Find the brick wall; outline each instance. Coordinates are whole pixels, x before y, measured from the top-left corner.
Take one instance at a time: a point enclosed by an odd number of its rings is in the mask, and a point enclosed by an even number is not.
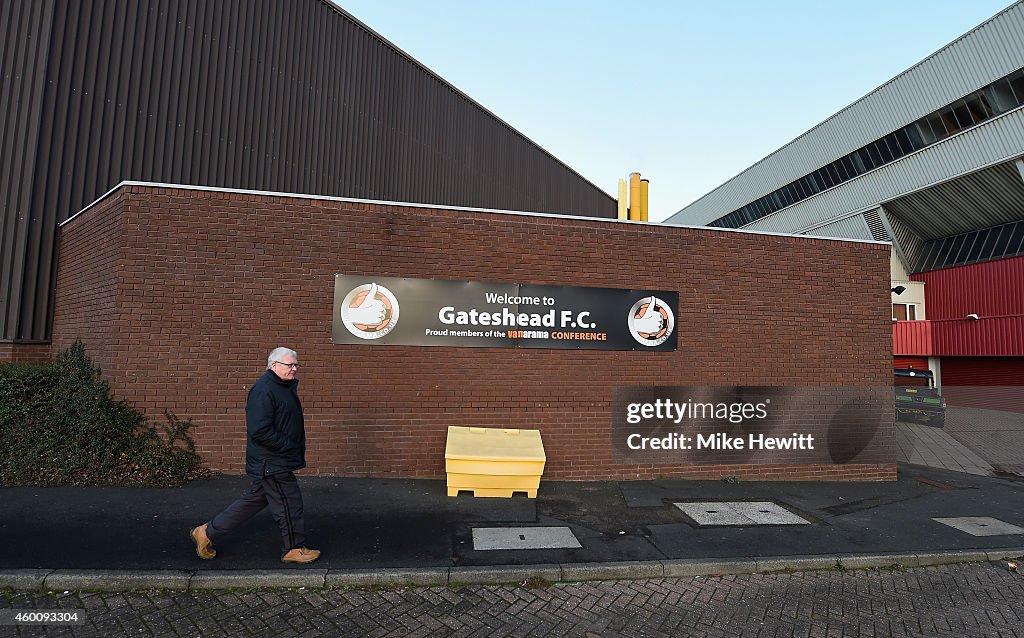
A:
[[[53,336],[53,352],[57,352],[71,345],[77,337],[86,344],[90,356],[108,377],[122,379],[124,359],[114,353],[121,353],[131,339],[138,343],[141,332],[120,332],[121,328],[131,325],[135,311],[133,307],[119,305],[119,294],[123,292],[122,276],[125,261],[124,224],[125,191],[118,191],[85,211],[69,223],[73,224],[69,242],[62,230],[56,287],[64,293],[55,305],[54,323],[61,328]]]
[[[883,245],[538,216],[487,213],[130,185],[63,227],[53,347],[64,347],[79,336],[100,360],[116,394],[156,416],[166,409],[195,420],[197,447],[212,468],[241,473],[244,466],[244,404],[248,386],[265,370],[267,352],[280,344],[298,350],[302,365],[300,391],[306,412],[309,472],[345,475],[441,477],[447,425],[540,428],[548,459],[545,477],[565,479],[738,476],[743,478],[894,480],[895,465],[730,465],[726,466],[612,465],[610,432],[612,388],[656,381],[660,385],[883,385],[891,383],[891,327],[888,312],[888,247]],[[335,273],[540,284],[679,290],[679,351],[668,353],[349,345],[330,343]]]
[[[50,357],[50,343],[45,343],[40,344],[34,343],[24,343],[0,342],[0,362],[29,363],[47,361]]]

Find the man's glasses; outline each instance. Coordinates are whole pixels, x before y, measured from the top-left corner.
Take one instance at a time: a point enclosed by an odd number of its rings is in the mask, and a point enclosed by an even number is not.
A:
[[[286,363],[278,361],[274,361],[271,363],[282,365],[287,367],[289,368],[296,369],[300,368],[298,363]]]

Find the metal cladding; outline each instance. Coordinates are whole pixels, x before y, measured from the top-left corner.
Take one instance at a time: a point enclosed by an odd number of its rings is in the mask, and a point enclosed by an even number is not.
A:
[[[57,225],[122,181],[131,180],[614,218],[616,201],[534,143],[343,11],[323,1],[221,0],[38,0],[0,0],[0,74],[4,80],[0,101],[0,304],[0,341],[45,341],[50,337]]]
[[[944,192],[962,191],[965,198],[979,192],[974,178],[962,184],[960,178],[974,171],[1002,163],[1003,167],[986,174],[986,178],[1008,173],[1024,147],[1024,109],[1019,109],[879,168],[856,179],[851,180],[747,225],[746,229],[773,232],[801,232],[805,228],[844,216],[853,211],[868,209],[884,203],[889,211],[889,203],[901,197],[954,180],[951,184],[943,187]],[[989,190],[984,201],[988,205]]]
[[[1024,67],[1024,3],[1016,2],[1003,11],[806,132],[669,218],[669,223],[706,224],[824,166],[845,155],[967,95],[985,85]],[[954,137],[893,163],[901,166],[896,172],[881,166],[868,176],[864,175],[788,207],[786,216],[774,215],[761,224],[751,224],[748,228],[778,232],[793,232],[859,208],[871,206],[975,169],[1020,155],[1021,115],[1005,118],[977,127],[982,130]]]
[[[1024,178],[1014,162],[1003,162],[940,184],[928,189],[912,193],[888,202],[885,208],[901,220],[925,241],[1016,221],[1022,218],[1021,203],[1024,199]],[[985,206],[979,206],[978,202],[985,202]]]
[[[838,237],[867,240],[872,241],[876,239],[873,235],[863,215],[855,215],[819,226],[807,231],[805,234],[813,236],[830,237]]]
[[[893,350],[895,356],[914,355],[930,356],[934,353],[933,340],[933,333],[932,329],[934,321],[899,321],[893,323]],[[928,368],[926,364],[923,368]]]
[[[1024,357],[1024,345],[1019,336],[1024,330],[1024,315],[987,318],[910,321],[894,322],[893,341],[895,355],[917,355],[951,357]]]
[[[1024,256],[948,268],[912,275],[912,280],[925,282],[925,297],[929,321],[899,321],[894,323],[894,350],[896,354],[914,354],[936,356],[964,356],[1017,357],[1024,356],[1024,341],[1020,338],[1024,331],[1024,297],[1006,292],[1019,289],[1024,276]]]
[[[1024,283],[1024,255],[1011,258],[948,268],[912,275],[911,280],[925,282],[925,299],[929,319],[962,319],[969,314],[973,313],[985,318],[1012,316],[1024,317],[1024,294],[1007,294],[1007,290],[1020,290]]]

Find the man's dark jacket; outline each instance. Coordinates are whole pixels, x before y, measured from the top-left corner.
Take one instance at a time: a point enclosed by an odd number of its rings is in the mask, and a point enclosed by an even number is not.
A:
[[[305,467],[305,437],[302,407],[297,394],[298,380],[282,380],[270,369],[249,390],[246,408],[247,434],[246,473],[255,478],[292,471]]]

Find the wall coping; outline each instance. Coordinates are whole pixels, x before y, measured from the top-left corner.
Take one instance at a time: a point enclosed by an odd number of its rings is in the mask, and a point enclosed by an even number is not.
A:
[[[57,225],[61,228],[71,222],[121,189],[134,186],[222,193],[350,203],[408,207],[413,208],[516,216],[620,224],[641,225],[653,228],[684,228],[719,233],[736,233],[748,235],[785,237],[798,240],[819,241],[829,241],[891,246],[891,242],[833,237],[822,237],[752,230],[637,221],[547,213],[466,207],[459,206],[363,199],[320,195],[239,189],[219,187],[124,180],[115,186],[66,220]]]

